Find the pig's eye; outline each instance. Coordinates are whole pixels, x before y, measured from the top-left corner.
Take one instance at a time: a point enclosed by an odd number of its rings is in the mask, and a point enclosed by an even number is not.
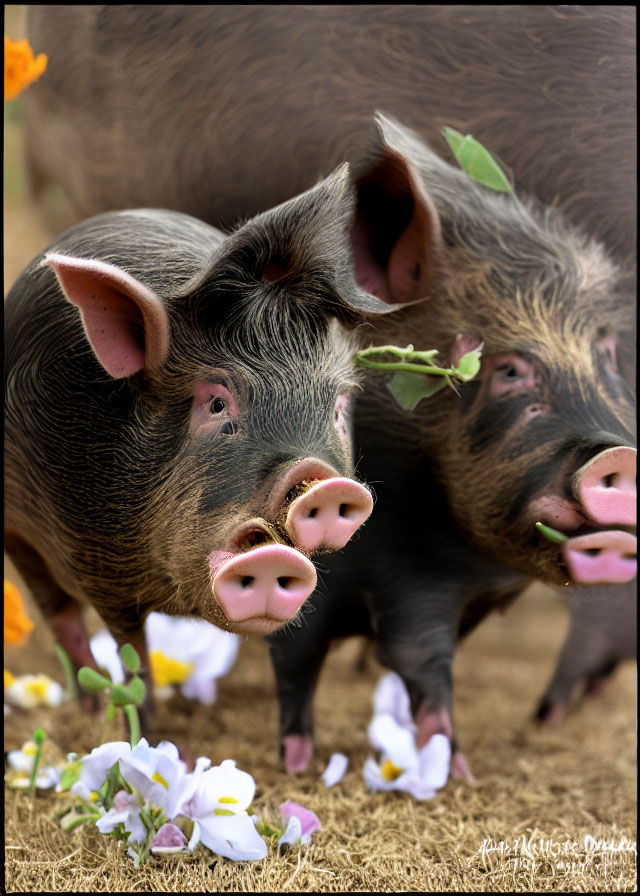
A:
[[[226,404],[224,400],[220,397],[215,397],[211,402],[209,408],[211,414],[218,415],[224,412],[226,408]]]
[[[496,374],[504,380],[512,380],[519,379],[521,375],[513,364],[507,364],[496,368]]]

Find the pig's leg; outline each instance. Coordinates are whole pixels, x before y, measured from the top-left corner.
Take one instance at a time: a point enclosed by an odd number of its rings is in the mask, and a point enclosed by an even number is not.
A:
[[[276,636],[278,640],[269,639],[269,648],[276,679],[276,687],[280,713],[280,750],[288,774],[299,774],[307,771],[313,756],[314,745],[313,728],[313,697],[319,673],[328,649],[330,640],[327,634],[307,629],[304,638],[298,629],[295,638],[288,639],[284,636]]]
[[[392,613],[379,620],[376,626],[378,638],[378,654],[381,663],[396,672],[404,681],[408,691],[417,728],[417,744],[419,748],[425,745],[435,733],[444,733],[452,743],[451,777],[472,781],[473,777],[466,759],[457,747],[452,718],[452,666],[455,644],[453,620],[456,616],[445,600],[425,599],[424,592],[415,594],[415,599],[403,602],[403,606],[418,608],[423,612],[412,621],[405,618],[395,621]]]
[[[59,587],[51,575],[45,562],[38,552],[18,536],[7,534],[5,538],[5,549],[20,573],[53,633],[56,640],[68,654],[76,676],[80,667],[87,666],[98,669],[89,647],[89,640],[82,614],[82,608],[78,602]],[[81,693],[80,702],[85,711],[95,711],[98,707],[99,702],[94,694]]]
[[[570,601],[571,621],[555,672],[538,706],[535,718],[549,725],[559,724],[564,719],[571,696],[578,683],[584,681],[586,695],[593,696],[599,694],[619,663],[626,659],[634,659],[636,655],[637,608],[636,597],[636,582],[619,585],[594,586],[571,589]]]

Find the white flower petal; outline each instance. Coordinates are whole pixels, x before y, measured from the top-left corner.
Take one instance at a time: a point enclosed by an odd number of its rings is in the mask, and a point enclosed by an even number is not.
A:
[[[247,815],[219,816],[211,814],[199,819],[201,842],[208,848],[219,855],[238,861],[263,859],[267,854],[267,844],[259,834],[251,818]]]
[[[376,686],[373,697],[374,715],[386,713],[392,716],[402,726],[415,732],[416,728],[411,712],[409,696],[405,685],[400,676],[393,672],[389,672],[380,679]]]
[[[368,731],[369,742],[374,748],[381,751],[397,767],[404,770],[418,766],[418,753],[415,742],[415,736],[413,732],[401,726],[394,717],[386,713],[375,715],[369,726]]]
[[[89,755],[82,757],[80,779],[89,791],[98,791],[106,779],[106,773],[116,762],[131,753],[131,748],[129,742],[110,742],[93,749]]]
[[[206,705],[211,705],[215,702],[217,694],[217,688],[215,680],[201,677],[199,670],[197,677],[195,673],[181,686],[181,693],[185,698],[197,700]]]
[[[23,752],[23,750],[13,750],[8,752],[7,757],[7,761],[10,768],[26,773],[31,774],[33,767],[35,756],[35,754],[27,753]]]
[[[449,739],[443,734],[437,734],[433,735],[427,744],[420,750],[418,770],[420,778],[424,787],[428,787],[438,790],[446,784],[449,775],[451,758],[451,745]]]
[[[284,844],[293,844],[301,839],[302,835],[302,829],[300,819],[295,816],[290,816],[286,829],[278,841],[278,845],[280,846]]]
[[[90,640],[89,644],[91,652],[99,668],[106,670],[114,684],[120,684],[124,682],[125,678],[124,670],[118,652],[118,644],[111,634],[107,629],[102,629],[95,635]]]
[[[347,756],[341,753],[334,753],[330,758],[329,762],[322,775],[322,781],[327,787],[331,787],[340,781],[346,772],[349,760]]]

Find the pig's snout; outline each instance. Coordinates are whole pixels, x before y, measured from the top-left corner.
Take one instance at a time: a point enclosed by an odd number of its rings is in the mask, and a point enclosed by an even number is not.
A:
[[[240,554],[221,554],[217,552],[209,556],[209,562],[214,596],[234,631],[268,634],[289,620],[314,590],[317,579],[315,567],[305,556],[293,548],[280,544],[268,544]]]
[[[604,450],[578,470],[573,479],[574,494],[587,518],[602,527],[619,526],[632,527],[636,526],[636,449],[620,446]],[[564,555],[567,568],[574,581],[579,584],[620,583],[631,581],[637,573],[637,537],[627,531],[615,529],[603,529],[598,531],[571,538],[564,544]]]
[[[285,526],[293,542],[300,546],[301,550],[311,553],[323,549],[334,550],[344,547],[358,528],[369,516],[373,508],[373,500],[369,491],[363,486],[352,480],[340,477],[334,477],[316,483],[291,503],[288,510]]]
[[[573,479],[574,493],[588,517],[600,525],[609,525],[614,524],[636,526],[636,449],[620,446],[603,450],[577,471]]]

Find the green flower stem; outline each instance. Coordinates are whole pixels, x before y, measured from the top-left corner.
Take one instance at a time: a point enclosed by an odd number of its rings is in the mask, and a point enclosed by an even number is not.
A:
[[[130,744],[133,749],[139,741],[141,737],[140,725],[137,710],[134,704],[128,703],[123,708],[129,724],[130,732]]]
[[[41,728],[37,728],[33,735],[33,740],[36,745],[36,752],[34,758],[34,762],[29,784],[29,789],[32,796],[35,792],[35,786],[37,774],[42,754],[43,744],[47,737],[46,733]]]
[[[403,371],[429,375],[438,375],[443,376],[456,374],[456,368],[443,368],[422,363],[416,364],[409,362],[378,362],[369,360],[356,355],[356,363],[369,368],[379,370],[383,372],[392,372]]]
[[[90,821],[95,821],[101,817],[100,813],[87,813],[79,816],[67,824],[62,827],[66,831],[70,831],[81,824]]]
[[[67,652],[61,644],[54,644],[53,649],[54,649],[64,671],[64,676],[67,682],[67,692],[73,700],[78,696],[78,688],[76,684],[76,679],[71,661]]]

